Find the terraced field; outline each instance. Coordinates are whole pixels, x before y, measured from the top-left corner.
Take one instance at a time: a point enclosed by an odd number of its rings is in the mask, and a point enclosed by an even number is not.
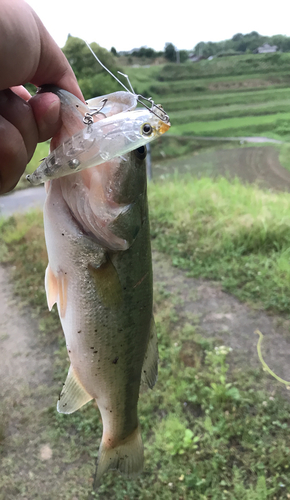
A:
[[[280,54],[251,55],[217,58],[210,61],[204,60],[197,63],[187,63],[179,65],[172,64],[142,68],[128,68],[127,72],[136,90],[145,95],[152,95],[156,103],[160,101],[171,117],[172,128],[169,133],[173,134],[199,136],[246,136],[263,135],[272,138],[290,141],[290,54]]]

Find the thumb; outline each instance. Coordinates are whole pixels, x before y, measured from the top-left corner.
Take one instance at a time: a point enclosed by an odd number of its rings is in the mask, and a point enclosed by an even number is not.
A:
[[[38,129],[38,142],[42,142],[48,140],[57,133],[61,125],[60,108],[60,100],[55,94],[48,92],[40,94],[37,94],[28,101],[32,108]]]

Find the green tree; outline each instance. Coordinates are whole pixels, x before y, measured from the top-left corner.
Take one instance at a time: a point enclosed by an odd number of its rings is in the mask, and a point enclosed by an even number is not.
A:
[[[169,61],[172,62],[176,62],[176,51],[175,46],[171,43],[166,43],[165,45],[164,54],[165,58]]]
[[[232,41],[236,42],[240,41],[243,37],[243,34],[242,33],[238,33],[236,34],[232,37]]]
[[[72,67],[77,78],[81,89],[86,99],[107,93],[113,92],[120,89],[119,84],[110,75],[106,73],[104,69],[95,59],[83,40],[69,35],[65,45],[62,49]],[[100,47],[97,43],[93,42],[90,46],[100,60],[112,73],[116,74],[119,68],[116,63],[116,60],[112,52],[107,51],[105,48]]]
[[[180,61],[181,63],[185,62],[188,58],[188,52],[185,50],[180,50],[180,54],[179,52],[180,57]]]

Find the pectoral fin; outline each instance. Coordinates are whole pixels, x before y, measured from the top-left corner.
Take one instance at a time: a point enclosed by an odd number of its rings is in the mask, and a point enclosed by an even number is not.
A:
[[[67,277],[65,273],[61,271],[59,271],[56,277],[48,264],[45,275],[45,285],[48,307],[50,311],[54,304],[58,301],[60,316],[63,318],[65,315],[67,304]]]
[[[50,311],[56,302],[58,297],[58,286],[57,279],[54,275],[48,263],[45,274],[45,287],[47,299],[48,307]]]
[[[150,330],[150,335],[148,345],[143,364],[141,378],[141,382],[147,384],[149,388],[153,388],[156,382],[158,373],[158,344],[155,323],[152,315]]]
[[[74,412],[80,408],[89,401],[93,399],[86,391],[80,383],[71,365],[66,380],[66,381],[61,392],[57,405],[57,409],[59,413],[69,414]]]

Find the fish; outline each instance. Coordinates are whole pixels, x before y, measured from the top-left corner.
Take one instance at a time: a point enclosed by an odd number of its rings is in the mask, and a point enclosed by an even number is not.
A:
[[[49,310],[56,303],[65,338],[70,364],[67,377],[61,392],[57,406],[59,413],[71,414],[93,399],[97,402],[103,425],[103,434],[99,449],[95,485],[99,485],[101,477],[110,469],[116,469],[128,477],[135,477],[143,470],[144,454],[140,426],[137,412],[140,384],[144,383],[152,389],[157,379],[158,363],[157,339],[153,313],[152,268],[148,210],[145,156],[147,149],[132,142],[132,151],[81,171],[45,182],[47,196],[44,207],[44,224],[48,261],[45,277],[46,294]],[[51,88],[60,97],[63,126],[58,135],[52,139],[51,149],[57,148],[81,129],[87,108],[74,96],[63,90]],[[115,96],[114,106],[107,110],[108,117],[122,115],[125,104]],[[169,125],[162,122],[156,126],[156,136]],[[156,117],[152,114],[151,123]]]
[[[92,99],[86,105],[80,101],[76,105],[78,110],[84,114],[81,130],[69,137],[51,152],[32,174],[27,175],[26,179],[33,185],[38,185],[50,179],[54,179],[98,165],[113,158],[124,154],[148,143],[169,129],[168,123],[163,120],[166,114],[162,113],[157,116],[148,109],[135,110],[137,103],[137,98],[134,94],[122,91],[111,95]],[[69,101],[68,92],[63,91],[62,99]]]

